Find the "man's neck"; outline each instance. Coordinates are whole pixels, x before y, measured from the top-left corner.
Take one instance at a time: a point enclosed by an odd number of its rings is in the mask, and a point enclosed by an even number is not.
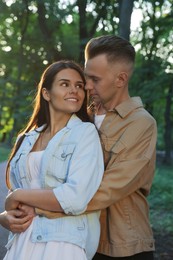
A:
[[[119,105],[125,101],[129,99],[130,99],[129,93],[128,95],[123,95],[119,97],[114,100],[111,100],[113,101],[102,105],[103,109],[105,109],[107,111],[111,111],[113,110]]]

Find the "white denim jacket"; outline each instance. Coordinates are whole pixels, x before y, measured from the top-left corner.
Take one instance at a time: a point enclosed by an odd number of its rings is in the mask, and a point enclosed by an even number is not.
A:
[[[75,115],[73,115],[66,126],[53,137],[44,152],[41,163],[41,172],[40,176],[41,186],[44,189],[53,189],[54,193],[61,205],[65,213],[70,216],[67,217],[51,219],[41,216],[35,219],[32,237],[32,242],[63,241],[73,243],[85,249],[88,260],[92,258],[97,249],[100,233],[100,225],[99,220],[100,212],[98,211],[88,214],[82,214],[85,210],[89,202],[97,190],[101,182],[104,172],[104,168],[102,150],[98,134],[95,126],[91,123],[84,123]],[[12,160],[10,166],[10,182],[13,189],[20,188],[28,189],[30,186],[30,177],[27,165],[27,157],[38,137],[42,128],[41,127],[26,134],[21,146]],[[12,244],[12,236],[10,236],[7,248]]]

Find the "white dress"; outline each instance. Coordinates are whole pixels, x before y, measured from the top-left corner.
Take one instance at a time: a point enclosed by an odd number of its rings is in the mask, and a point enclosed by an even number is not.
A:
[[[86,255],[84,249],[83,249],[76,245],[65,242],[49,241],[51,242],[35,243],[31,242],[31,237],[33,226],[36,216],[29,227],[26,231],[16,235],[11,248],[7,252],[3,260],[60,260],[87,260]],[[40,189],[39,177],[41,158],[44,151],[40,151],[38,152],[31,152],[28,156],[28,164],[31,181],[31,189]]]

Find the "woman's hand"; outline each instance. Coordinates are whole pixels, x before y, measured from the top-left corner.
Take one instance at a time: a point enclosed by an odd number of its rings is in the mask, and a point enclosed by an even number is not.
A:
[[[30,225],[34,216],[35,216],[35,212],[34,207],[29,206],[21,203],[17,200],[16,199],[16,195],[18,192],[18,190],[16,190],[12,192],[6,197],[5,206],[6,211],[0,214],[0,224],[7,229],[15,233],[17,233],[24,232]]]
[[[20,205],[20,208],[22,209],[18,209],[7,211],[5,211],[0,214],[0,224],[5,228],[14,233],[20,233],[25,231],[30,225],[34,216],[35,216],[34,209],[31,207],[24,205]]]
[[[18,208],[21,212],[21,214],[20,219],[22,217],[29,216],[33,217],[36,216],[35,210],[34,207],[22,204],[19,204]]]

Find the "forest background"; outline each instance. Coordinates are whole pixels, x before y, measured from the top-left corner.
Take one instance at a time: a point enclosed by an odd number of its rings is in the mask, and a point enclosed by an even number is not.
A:
[[[40,77],[44,69],[51,63],[60,59],[72,59],[84,65],[84,48],[89,39],[96,36],[108,34],[116,34],[128,39],[135,47],[137,54],[135,71],[130,83],[129,89],[132,96],[141,96],[146,109],[153,115],[157,122],[158,128],[157,151],[157,165],[156,178],[154,182],[150,199],[153,225],[157,231],[164,232],[164,242],[168,244],[169,249],[162,249],[156,259],[173,259],[173,227],[172,218],[173,210],[171,205],[173,196],[172,188],[173,182],[172,152],[173,146],[173,26],[173,0],[160,0],[156,1],[150,0],[121,0],[117,1],[109,0],[105,1],[97,0],[21,0],[1,0],[0,5],[0,152],[2,157],[2,150],[11,147],[18,133],[28,120],[31,114],[35,94]],[[164,212],[169,209],[165,218]],[[160,237],[160,233],[156,232],[156,236]],[[156,212],[159,208],[163,210]],[[161,240],[160,246],[163,246]]]

